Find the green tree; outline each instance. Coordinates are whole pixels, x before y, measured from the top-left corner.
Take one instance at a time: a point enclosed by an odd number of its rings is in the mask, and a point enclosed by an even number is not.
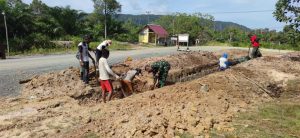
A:
[[[70,6],[66,6],[68,7],[55,7],[50,9],[50,14],[55,20],[59,25],[55,30],[61,33],[58,34],[61,34],[76,35],[80,33],[80,28],[82,24],[80,24],[80,18],[82,18],[80,14],[79,14],[77,10],[70,9]]]
[[[132,20],[129,20],[124,23],[123,22],[122,28],[123,28],[122,30],[123,32],[117,35],[116,38],[116,39],[120,41],[131,42],[137,42],[138,40],[138,32],[141,27],[142,29],[142,26],[137,26],[139,25],[134,24]]]
[[[103,19],[104,17],[104,37],[107,38],[107,34],[108,28],[111,28],[110,23],[112,23],[112,19],[111,17],[115,14],[119,12],[121,12],[121,5],[117,2],[119,1],[113,0],[93,0],[94,4],[94,13],[96,13],[96,17],[98,15],[102,16]]]
[[[289,25],[288,25],[284,27],[283,31],[286,36],[286,40],[287,39],[289,44],[295,47],[299,46],[296,44],[300,42],[300,34],[296,31],[294,30],[293,26]]]
[[[159,19],[154,22],[164,27],[169,33],[173,35],[177,34],[188,33],[190,36],[190,42],[195,44],[195,40],[198,39],[203,43],[207,42],[208,41],[212,38],[212,33],[213,17],[208,15],[203,15],[199,13],[193,14],[178,13],[173,15],[168,15],[160,17]]]
[[[276,4],[276,9],[274,13],[273,13],[276,19],[280,22],[285,22],[290,24],[293,29],[299,31],[300,29],[300,15],[299,17],[300,9],[299,4],[300,0],[278,0],[278,2]]]

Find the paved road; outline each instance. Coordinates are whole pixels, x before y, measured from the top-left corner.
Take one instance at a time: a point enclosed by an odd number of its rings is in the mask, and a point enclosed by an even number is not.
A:
[[[15,96],[19,94],[20,87],[19,80],[23,80],[39,74],[55,71],[62,70],[73,66],[78,67],[78,62],[76,59],[74,54],[67,54],[65,55],[59,55],[41,56],[37,56],[21,58],[17,58],[5,60],[0,60],[0,96]],[[122,62],[126,57],[130,56],[134,58],[134,59],[138,59],[150,57],[161,56],[179,53],[175,47],[168,47],[166,48],[153,48],[137,50],[127,51],[113,51],[109,60],[111,64]],[[192,47],[191,50],[193,51],[197,51],[201,50],[206,51],[215,51],[227,49],[240,49],[242,48],[222,47]]]

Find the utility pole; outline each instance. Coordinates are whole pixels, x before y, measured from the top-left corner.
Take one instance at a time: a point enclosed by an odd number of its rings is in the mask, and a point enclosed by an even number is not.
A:
[[[9,48],[8,34],[7,26],[6,19],[6,15],[4,11],[1,13],[4,15],[4,19],[6,34],[7,48],[7,54],[8,52],[7,56],[9,56],[9,51],[10,53]]]
[[[150,21],[149,20],[150,20],[149,17],[149,16],[151,12],[150,11],[146,11],[147,15],[148,15],[148,23],[147,23],[148,25]]]
[[[175,35],[175,18],[173,16],[173,35]]]
[[[104,7],[105,21],[105,39],[107,39],[107,4],[105,0],[104,3]]]

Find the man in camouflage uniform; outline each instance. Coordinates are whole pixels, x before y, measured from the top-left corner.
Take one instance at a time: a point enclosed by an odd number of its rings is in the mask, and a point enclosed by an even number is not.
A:
[[[162,60],[160,61],[155,62],[151,65],[147,65],[145,68],[145,70],[149,72],[149,73],[153,73],[154,81],[154,88],[157,84],[159,88],[164,87],[166,82],[167,76],[168,78],[168,73],[170,69],[170,64],[166,61]]]

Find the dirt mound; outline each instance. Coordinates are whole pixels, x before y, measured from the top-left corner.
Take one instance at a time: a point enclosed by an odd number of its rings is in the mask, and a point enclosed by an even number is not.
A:
[[[209,75],[203,78],[189,82],[177,84],[172,86],[165,87],[161,89],[137,95],[121,100],[114,101],[109,104],[103,105],[99,112],[100,116],[94,117],[92,123],[83,125],[75,130],[61,136],[65,137],[80,136],[84,136],[88,134],[93,134],[102,137],[174,137],[176,133],[188,133],[197,136],[213,128],[222,131],[229,131],[233,129],[226,126],[230,122],[236,113],[244,111],[256,105],[273,100],[286,88],[283,84],[287,78],[278,78],[268,71],[273,69],[277,72],[281,72],[284,66],[290,65],[289,69],[293,69],[292,65],[298,67],[300,64],[295,62],[282,60],[279,58],[272,58],[268,57],[258,59],[242,64],[238,65],[230,70]],[[285,72],[289,75],[300,75],[300,68],[291,72]]]
[[[69,96],[75,99],[83,101],[87,99],[91,99],[93,97],[98,97],[94,95],[100,95],[96,92],[99,88],[86,85],[80,80],[80,76],[79,69],[71,67],[72,68],[55,73],[54,72],[36,76],[32,78],[29,82],[25,84],[23,88],[21,97],[26,98],[32,100],[39,100],[39,101],[56,98],[57,97],[65,96]],[[96,82],[95,78],[91,78],[92,83],[96,84]],[[91,71],[93,72],[92,68]]]
[[[134,81],[133,86],[135,88],[136,92],[143,92],[151,89],[153,85],[152,74],[147,73],[144,69],[145,66],[152,63],[157,61],[164,60],[169,62],[171,66],[171,70],[169,71],[168,82],[170,84],[172,84],[176,82],[180,77],[180,76],[184,76],[187,74],[205,66],[210,66],[211,64],[215,64],[218,62],[218,58],[213,54],[215,53],[207,52],[191,52],[189,53],[184,53],[175,55],[171,55],[162,57],[157,57],[149,58],[141,60],[134,60],[130,62],[120,63],[122,64],[117,64],[112,66],[112,70],[116,72],[118,74],[126,73],[129,69],[140,68],[143,70],[143,76],[141,76],[142,81]],[[119,86],[116,81],[114,85]]]
[[[175,55],[171,55],[163,57],[155,57],[142,60],[137,60],[133,61],[130,65],[130,67],[137,68],[137,67],[142,68],[146,67],[145,66],[145,65],[150,64],[156,61],[163,60],[167,61],[170,63],[171,67],[173,70],[180,69],[187,67],[194,66],[201,64],[206,64],[217,61],[218,59],[218,57],[213,54],[215,53],[209,52],[191,52],[189,53],[184,53]]]
[[[101,91],[99,85],[99,83],[96,79],[95,74],[95,70],[91,67],[91,78],[90,85],[84,85],[80,79],[79,69],[71,67],[69,69],[58,72],[54,72],[42,75],[36,76],[31,79],[24,86],[22,92],[22,97],[32,100],[44,100],[53,98],[61,96],[68,96],[73,98],[77,100],[82,104],[87,104],[96,103],[101,101],[100,95]],[[217,63],[217,57],[213,53],[207,52],[193,52],[189,53],[184,53],[176,55],[172,55],[163,57],[152,58],[140,60],[135,60],[131,62],[116,64],[111,67],[116,73],[120,75],[127,72],[130,69],[139,67],[143,69],[145,65],[158,61],[163,59],[167,61],[171,64],[171,69],[169,74],[169,78],[174,80],[178,77],[184,75],[189,71],[194,68],[198,66],[205,66],[211,63]],[[152,76],[143,70],[142,81],[134,80],[133,86],[137,93],[144,92],[151,89],[153,85]],[[121,86],[119,81],[114,81],[112,77],[112,83],[114,87],[115,93],[114,98],[121,98],[120,90]],[[173,84],[175,82],[168,82]]]
[[[289,53],[282,56],[283,58],[288,59],[295,61],[300,61],[300,52],[291,52],[293,53]]]
[[[143,76],[141,77],[143,81],[134,81],[133,86],[137,93],[138,93],[150,90],[153,87],[152,74],[149,74],[143,70],[144,68],[145,66],[157,61],[164,60],[169,62],[171,66],[171,70],[170,70],[168,75],[167,84],[173,84],[177,82],[187,81],[192,79],[196,77],[207,75],[217,70],[218,68],[217,66],[219,57],[221,56],[221,53],[226,52],[231,55],[230,59],[233,60],[233,59],[243,57],[247,51],[241,50],[229,50],[225,51],[215,53],[199,51],[201,52],[192,52],[166,56],[162,57],[157,57],[149,58],[141,60],[134,60],[130,62],[126,62],[118,64],[112,66],[112,70],[119,75],[126,72],[130,69],[141,68],[143,71]],[[119,91],[120,84],[118,82],[114,82],[115,90]],[[203,73],[197,73],[202,72]]]
[[[44,99],[67,95],[75,98],[76,99],[81,99],[87,97],[99,97],[100,91],[98,81],[96,80],[95,73],[93,68],[91,68],[91,77],[90,87],[83,84],[79,77],[79,69],[75,68],[70,68],[60,72],[46,74],[33,77],[29,82],[24,85],[22,92],[23,97],[34,99]],[[219,55],[215,53],[207,52],[192,52],[188,53],[184,53],[180,54],[161,57],[149,58],[141,60],[134,60],[131,62],[122,63],[113,65],[112,68],[116,73],[120,75],[126,73],[129,69],[138,68],[144,69],[145,65],[150,64],[156,61],[162,60],[166,60],[171,64],[171,68],[168,79],[169,83],[172,84],[176,82],[184,76],[194,73],[207,67],[214,68],[218,62]],[[137,92],[143,92],[151,89],[153,85],[152,76],[143,70],[143,76],[141,77],[143,81],[135,81],[133,86]],[[114,88],[116,92],[120,91],[120,83],[117,81],[113,81]],[[232,55],[237,54],[235,57],[237,57],[239,53],[244,53],[237,50],[231,51]],[[99,95],[90,95],[95,92]],[[231,54],[229,50],[227,52]]]

